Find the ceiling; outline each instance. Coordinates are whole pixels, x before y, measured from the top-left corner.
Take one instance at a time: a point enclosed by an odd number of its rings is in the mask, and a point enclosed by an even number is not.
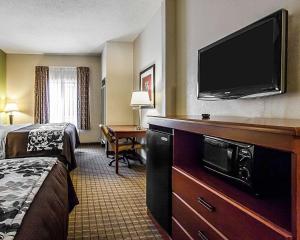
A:
[[[161,5],[162,0],[0,0],[0,48],[7,53],[60,54],[95,54],[100,53],[102,45],[108,40],[133,41],[159,9]]]

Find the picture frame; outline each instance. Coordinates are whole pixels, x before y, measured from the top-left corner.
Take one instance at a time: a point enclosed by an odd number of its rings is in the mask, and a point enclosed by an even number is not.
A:
[[[151,103],[151,105],[146,107],[145,105],[143,108],[155,108],[155,64],[154,64],[141,71],[140,74],[140,91],[146,91],[148,92]]]

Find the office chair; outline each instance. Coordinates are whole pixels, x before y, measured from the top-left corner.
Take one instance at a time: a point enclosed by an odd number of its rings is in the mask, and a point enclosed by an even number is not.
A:
[[[138,149],[142,149],[142,145],[140,143],[136,142],[134,138],[122,138],[124,139],[119,139],[118,146],[118,152],[120,156],[119,161],[123,162],[122,161],[130,168],[131,167],[128,159],[130,155]],[[102,132],[104,135],[107,141],[106,152],[106,156],[109,158],[114,158],[110,161],[109,166],[112,166],[112,163],[116,161],[115,157],[116,145],[116,140],[112,133],[107,126],[103,125],[100,126]],[[111,150],[110,152],[109,150],[109,146]],[[139,159],[141,163],[141,161],[139,158],[138,161]]]

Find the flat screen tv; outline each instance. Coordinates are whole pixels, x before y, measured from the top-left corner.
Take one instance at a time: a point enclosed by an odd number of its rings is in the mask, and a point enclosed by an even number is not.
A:
[[[210,45],[203,48],[198,51],[198,99],[212,100],[221,99],[230,99],[254,97],[258,97],[284,93],[286,90],[286,53],[287,31],[287,11],[282,9]]]

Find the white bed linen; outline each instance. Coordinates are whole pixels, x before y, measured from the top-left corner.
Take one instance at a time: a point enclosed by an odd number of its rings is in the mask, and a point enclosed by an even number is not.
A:
[[[27,126],[32,125],[30,124],[16,124],[14,125],[0,125],[0,160],[5,158],[6,153],[5,152],[6,138],[8,133],[12,131],[14,131]]]

